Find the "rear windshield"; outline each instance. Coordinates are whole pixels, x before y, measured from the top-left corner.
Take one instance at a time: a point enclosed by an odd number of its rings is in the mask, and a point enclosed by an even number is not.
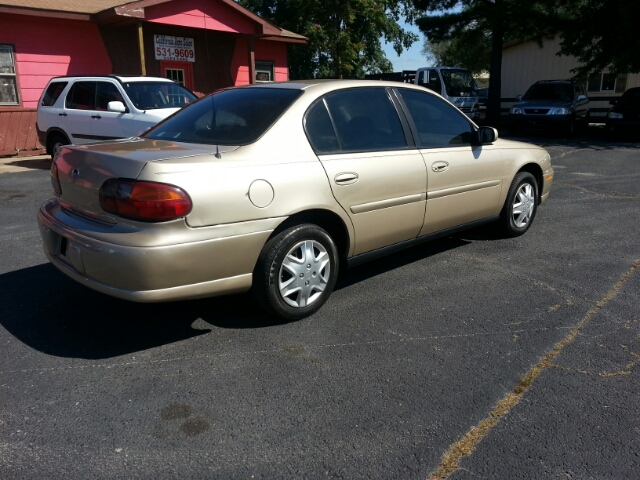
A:
[[[302,93],[301,89],[241,88],[221,91],[203,99],[167,119],[145,134],[145,138],[168,140],[189,143],[228,145],[246,145],[254,142],[261,137]]]
[[[129,97],[136,108],[140,110],[147,110],[167,108],[181,108],[195,101],[198,98],[188,90],[180,85],[169,82],[162,82],[144,81],[142,82],[123,82],[123,86]]]
[[[568,102],[573,101],[574,93],[572,85],[559,83],[557,84],[535,84],[527,91],[522,100],[554,100]]]

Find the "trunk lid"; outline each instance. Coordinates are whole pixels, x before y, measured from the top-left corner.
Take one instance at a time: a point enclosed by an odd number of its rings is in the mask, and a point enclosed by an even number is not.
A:
[[[55,161],[62,192],[58,199],[62,205],[77,212],[112,223],[115,219],[112,215],[103,211],[99,202],[99,190],[105,181],[112,178],[136,179],[147,163],[184,158],[186,163],[195,156],[205,155],[215,160],[216,146],[174,143],[170,141],[137,138],[120,141],[83,146],[64,147]],[[238,148],[225,146],[220,148],[220,153]]]

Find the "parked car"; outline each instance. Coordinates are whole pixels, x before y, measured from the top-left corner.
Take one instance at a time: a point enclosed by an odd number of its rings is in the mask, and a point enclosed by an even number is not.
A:
[[[606,115],[606,131],[612,134],[623,133],[640,133],[640,87],[628,89],[619,99],[609,101],[613,106]]]
[[[86,146],[63,147],[52,161],[51,176],[55,196],[42,205],[37,216],[46,255],[53,265],[78,282],[109,295],[134,301],[151,302],[196,298],[252,290],[261,305],[273,315],[297,320],[313,313],[330,297],[339,269],[418,243],[492,221],[508,236],[523,235],[532,224],[539,204],[548,198],[553,176],[549,155],[542,147],[500,139],[495,128],[479,127],[443,98],[419,86],[389,82],[344,80],[264,84],[224,90],[199,100],[137,138]]]
[[[40,143],[45,146],[48,153],[52,154],[60,146],[72,143],[78,145],[130,137],[138,135],[174,113],[184,106],[196,100],[195,95],[183,87],[166,78],[158,77],[94,76],[68,76],[52,78],[42,94],[37,109],[37,130]]]
[[[517,101],[510,110],[509,117],[509,129],[511,134],[517,134],[522,128],[549,129],[557,131],[566,136],[571,136],[577,127],[583,127],[589,124],[589,107],[590,103],[583,86],[579,83],[569,80],[542,80],[532,85],[523,96],[516,96]]]

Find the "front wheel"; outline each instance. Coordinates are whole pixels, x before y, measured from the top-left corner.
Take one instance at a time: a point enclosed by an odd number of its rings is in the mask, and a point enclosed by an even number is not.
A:
[[[537,183],[533,175],[527,172],[520,172],[514,178],[509,189],[505,203],[500,216],[500,221],[502,229],[506,236],[513,237],[519,236],[525,233],[531,225],[535,217],[537,211],[538,187]]]
[[[316,225],[304,224],[287,229],[274,237],[266,243],[260,255],[254,272],[252,291],[257,301],[271,314],[289,320],[298,320],[313,314],[325,303],[334,288],[338,272],[338,253],[334,242],[327,232]]]

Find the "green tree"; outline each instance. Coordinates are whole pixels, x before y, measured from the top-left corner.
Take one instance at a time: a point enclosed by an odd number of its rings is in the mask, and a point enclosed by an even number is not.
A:
[[[392,65],[382,50],[382,40],[391,43],[398,54],[418,40],[418,36],[400,26],[399,22],[402,17],[410,23],[413,19],[413,5],[411,0],[240,0],[241,4],[280,27],[308,37],[307,45],[291,45],[289,50],[290,79],[334,77],[339,78],[361,78],[367,73],[392,72]]]
[[[485,35],[490,41],[490,82],[487,114],[490,121],[496,123],[500,115],[501,69],[502,65],[502,48],[506,38],[522,38],[526,36],[535,36],[539,38],[549,33],[563,5],[572,0],[414,0],[415,6],[425,14],[415,20],[422,32],[433,42],[438,43],[443,41],[463,38],[467,35],[476,34],[481,37]]]
[[[640,13],[640,0],[573,0],[572,4],[566,9],[559,25],[562,37],[560,54],[575,56],[582,64],[573,71],[577,76],[582,77],[608,69],[613,73],[640,73],[640,36],[636,30]]]
[[[483,72],[488,72],[490,67],[490,37],[481,31],[475,30],[466,32],[462,36],[436,43],[428,38],[424,40],[422,53],[427,57],[430,64],[437,65],[455,66],[457,65],[462,66],[468,69],[474,74],[479,74]]]

